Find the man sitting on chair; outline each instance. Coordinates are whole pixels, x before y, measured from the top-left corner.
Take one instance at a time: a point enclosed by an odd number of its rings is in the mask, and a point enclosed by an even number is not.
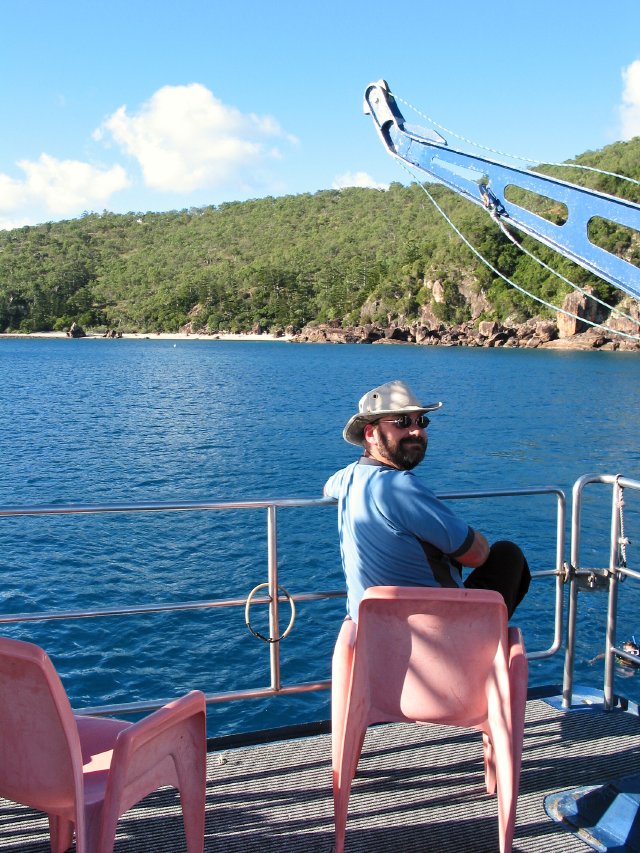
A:
[[[338,521],[342,561],[347,583],[347,613],[356,621],[360,601],[367,587],[382,585],[495,589],[503,595],[510,617],[527,592],[530,581],[529,566],[520,548],[511,541],[499,541],[490,546],[483,534],[475,530],[440,500],[412,471],[424,458],[427,446],[428,412],[440,409],[441,403],[423,405],[404,382],[395,379],[368,392],[360,400],[358,413],[349,420],[342,432],[346,442],[364,447],[364,454],[359,459],[332,475],[324,486],[324,494],[339,500]],[[473,571],[463,581],[461,566],[472,567]]]

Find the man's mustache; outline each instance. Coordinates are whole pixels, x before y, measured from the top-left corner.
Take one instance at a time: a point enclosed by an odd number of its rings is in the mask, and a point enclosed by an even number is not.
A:
[[[400,440],[400,446],[408,444],[412,444],[413,445],[417,444],[422,447],[426,447],[426,439],[419,437],[408,437]]]

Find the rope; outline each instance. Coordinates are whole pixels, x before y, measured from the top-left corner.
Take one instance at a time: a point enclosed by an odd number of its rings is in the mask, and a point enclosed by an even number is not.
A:
[[[253,599],[257,592],[265,588],[269,589],[269,583],[261,583],[254,587],[249,594],[245,603],[245,623],[251,633],[257,638],[271,644],[277,643],[286,638],[292,629],[295,622],[296,611],[294,599],[284,587],[278,585],[276,595],[281,595],[290,602],[291,614],[289,623],[285,631],[280,635],[276,637],[268,637],[252,627],[250,619],[250,610]],[[272,602],[271,597],[268,602]]]
[[[640,340],[638,336],[628,334],[583,318],[565,309],[555,305],[528,291],[507,277],[489,262],[471,243],[462,233],[411,170],[401,161],[396,162],[409,173],[427,196],[436,209],[458,236],[485,266],[510,286],[537,302],[554,311],[594,327],[634,340]]]
[[[397,102],[398,100],[435,127],[475,148],[486,151],[499,156],[535,165],[539,165],[541,161],[502,151],[473,141],[440,124],[406,100],[394,93],[390,93]],[[543,165],[556,167],[581,169],[616,178],[640,186],[640,181],[627,176],[586,165],[574,163],[563,163],[551,162]]]
[[[598,297],[582,288],[578,285],[572,282],[561,273],[547,264],[541,259],[536,256],[523,245],[517,241],[506,226],[499,218],[495,218],[495,220],[506,237],[520,250],[544,268],[586,297],[591,299],[620,316],[630,321],[635,325],[640,326],[640,320],[634,318],[622,311],[614,307],[609,305]],[[640,341],[640,335],[635,335],[617,331],[603,325],[602,328],[612,331],[630,338],[630,339]],[[589,322],[584,319],[583,322]]]
[[[617,506],[619,514],[619,541],[618,539],[620,558],[620,564],[622,568],[627,568],[627,558],[626,547],[631,541],[625,536],[624,527],[624,488],[619,485],[620,475],[618,474],[615,479],[615,485],[618,495],[617,502]]]

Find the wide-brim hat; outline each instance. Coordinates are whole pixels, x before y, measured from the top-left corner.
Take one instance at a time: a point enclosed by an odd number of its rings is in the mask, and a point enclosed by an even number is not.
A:
[[[439,409],[443,403],[422,404],[413,393],[406,383],[400,380],[393,380],[369,391],[359,400],[359,411],[347,423],[343,431],[343,436],[346,441],[355,445],[362,445],[364,441],[364,429],[366,424],[374,422],[386,415],[399,415],[411,413],[419,414]]]

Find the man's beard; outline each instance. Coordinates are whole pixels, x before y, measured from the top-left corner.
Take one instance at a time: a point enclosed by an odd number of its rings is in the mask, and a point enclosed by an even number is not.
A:
[[[410,470],[416,467],[423,459],[425,455],[427,443],[426,438],[418,437],[406,437],[397,442],[386,436],[381,431],[379,432],[380,442],[377,449],[380,455],[399,469],[404,470]]]

